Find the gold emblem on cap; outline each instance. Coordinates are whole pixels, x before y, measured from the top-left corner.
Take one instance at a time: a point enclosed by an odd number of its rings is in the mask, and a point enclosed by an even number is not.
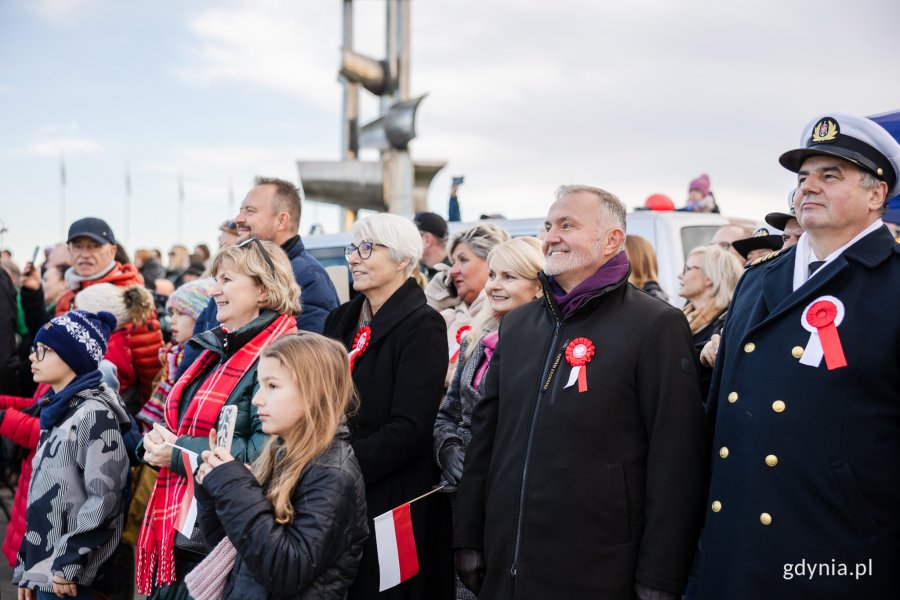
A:
[[[884,173],[882,168],[878,167],[876,171],[877,176],[881,177]]]
[[[811,142],[814,143],[818,143],[832,141],[839,135],[840,129],[838,123],[830,117],[825,117],[818,122],[813,128]]]

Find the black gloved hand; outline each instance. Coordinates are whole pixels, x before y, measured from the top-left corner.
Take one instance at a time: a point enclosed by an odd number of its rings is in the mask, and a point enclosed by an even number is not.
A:
[[[455,566],[458,577],[465,586],[476,595],[479,593],[483,583],[485,567],[484,562],[484,557],[482,551],[474,549],[458,549],[455,554]]]
[[[462,476],[464,461],[464,453],[461,444],[452,441],[444,444],[439,451],[442,469],[442,480],[452,486],[457,486]]]

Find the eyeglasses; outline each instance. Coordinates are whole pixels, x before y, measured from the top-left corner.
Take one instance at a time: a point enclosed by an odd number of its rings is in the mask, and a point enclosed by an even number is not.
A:
[[[716,244],[724,250],[729,250],[732,246],[731,242],[727,242],[723,241],[724,242],[719,242]]]
[[[31,345],[30,353],[35,355],[37,361],[40,362],[44,359],[48,351],[53,352],[49,347],[42,344]]]
[[[344,248],[345,259],[349,261],[351,256],[356,251],[362,260],[366,260],[371,257],[374,247],[377,246],[387,247],[386,245],[374,242],[366,241],[362,241],[359,245],[349,244]]]
[[[701,267],[697,266],[690,266],[686,264],[685,264],[682,270],[682,275],[686,275],[690,270],[701,270]]]
[[[262,243],[256,237],[250,238],[236,245],[242,248],[246,246],[251,243],[255,243],[262,255],[267,264],[270,269],[273,276],[276,274],[276,269],[274,264],[269,254],[266,250]]]

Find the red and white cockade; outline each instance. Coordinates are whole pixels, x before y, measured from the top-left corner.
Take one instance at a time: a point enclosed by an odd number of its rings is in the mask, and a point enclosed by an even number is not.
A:
[[[579,394],[588,391],[586,376],[586,365],[590,362],[596,351],[593,343],[588,338],[580,337],[571,341],[568,345],[565,351],[565,356],[569,364],[573,367],[567,383],[563,388],[570,388],[577,380]]]
[[[843,320],[845,313],[844,304],[834,296],[821,296],[808,305],[803,312],[801,319],[801,325],[811,334],[799,363],[817,368],[824,357],[828,370],[832,370],[848,366],[837,329]]]

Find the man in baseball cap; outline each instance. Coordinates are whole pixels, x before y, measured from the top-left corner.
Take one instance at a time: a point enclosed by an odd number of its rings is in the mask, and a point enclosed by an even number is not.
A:
[[[893,598],[900,582],[900,477],[900,405],[897,391],[900,387],[900,312],[895,309],[900,278],[900,248],[882,222],[886,199],[898,195],[900,144],[871,119],[831,112],[813,119],[803,130],[800,147],[780,156],[781,164],[798,175],[797,217],[805,231],[795,246],[758,261],[747,270],[729,308],[729,319],[721,338],[707,410],[715,424],[710,484],[694,589],[686,596],[692,600],[732,598]],[[804,567],[834,565],[833,577],[810,577]]]
[[[72,259],[72,265],[64,275],[67,290],[59,297],[56,308],[57,316],[64,314],[71,308],[75,294],[95,284],[108,283],[121,287],[144,284],[143,277],[132,264],[124,264],[115,260],[116,248],[116,239],[110,226],[101,218],[87,217],[72,222],[68,232],[67,243]],[[161,366],[158,359],[158,351],[164,345],[157,314],[155,309],[145,322],[129,324],[129,345],[138,382],[141,404],[148,399],[153,389],[153,381]]]
[[[431,212],[417,212],[412,220],[421,233],[424,249],[421,264],[430,280],[437,272],[435,265],[441,263],[450,264],[446,248],[448,236],[448,226],[446,221],[438,214]]]

